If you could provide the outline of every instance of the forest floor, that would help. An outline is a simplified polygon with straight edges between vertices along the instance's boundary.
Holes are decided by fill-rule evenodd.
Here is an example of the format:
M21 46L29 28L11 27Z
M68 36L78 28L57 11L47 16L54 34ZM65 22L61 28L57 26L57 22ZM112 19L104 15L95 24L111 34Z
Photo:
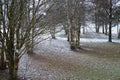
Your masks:
M27 54L23 56L19 64L19 70L18 74L19 74L21 78L28 80L120 80L120 40L118 40L114 39L112 43L107 42L107 36L102 34L95 34L95 36L91 36L91 37L87 35L82 35L81 42L80 41L81 47L81 49L76 51L71 51L69 48L69 44L66 40L66 36L65 35L60 33L61 34L57 34L57 38L53 40L54 39L49 39L44 41L36 46L34 50L34 53L32 54L27 55ZM6 74L1 74L0 72L0 80L4 80L3 77Z

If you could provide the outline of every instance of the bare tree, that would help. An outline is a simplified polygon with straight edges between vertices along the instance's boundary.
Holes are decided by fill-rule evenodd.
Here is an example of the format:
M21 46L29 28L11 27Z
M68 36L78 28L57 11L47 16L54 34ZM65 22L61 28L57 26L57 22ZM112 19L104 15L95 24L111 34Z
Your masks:
M70 48L73 49L81 47L80 46L80 31L82 23L82 21L84 17L83 18L84 13L83 15L84 9L83 11L84 7L84 0L71 0L73 1L69 0L66 0L66 5L67 9L66 7L67 15L67 20L69 28L69 32L68 36L70 44Z
M47 2L43 0L10 0L2 0L1 2L4 4L0 4L1 9L1 16L2 16L0 28L0 38L1 42L4 41L2 47L2 49L3 47L5 52L7 63L8 63L8 67L10 76L10 80L16 80L17 78L18 64L20 59L27 51L32 49L35 44L33 42L38 36L44 33L45 29L45 24L40 24L42 25L37 26L42 19L44 18L43 11L46 12L48 9L48 7L43 7L48 4L47 3ZM26 46L26 44L32 45L30 46Z

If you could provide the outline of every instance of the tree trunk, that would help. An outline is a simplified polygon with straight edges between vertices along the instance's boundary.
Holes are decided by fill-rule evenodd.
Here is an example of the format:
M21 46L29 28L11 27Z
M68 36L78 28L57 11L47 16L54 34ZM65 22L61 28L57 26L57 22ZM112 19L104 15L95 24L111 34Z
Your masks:
M72 27L70 30L70 46L71 50L74 50L75 48L74 36L74 32Z
M110 20L109 25L109 42L112 42L112 29L111 31L112 24Z
M73 25L75 25L71 22L73 21L71 19L70 22L69 32L69 36L70 48L71 50L75 50L75 46L74 35L74 29Z
M15 68L15 66L11 65L9 67L9 73L10 77L9 75L9 80L17 80L18 76L17 77L18 68ZM17 64L17 63L16 62L16 64Z
M83 34L85 34L85 26L83 26Z
M118 39L120 39L120 28L118 34Z
M34 46L34 29L32 29L32 37L31 44L33 44L29 46L31 46L31 48L30 52L33 52Z
M96 22L96 33L99 33L99 26Z
M9 80L17 80L18 78L17 74L18 70L18 66L19 58L16 56L14 60L12 58L10 62L9 60L9 67L8 65L9 73Z
M9 80L17 80L18 77L17 76L18 67L19 57L19 53L16 53L15 47L14 44L14 34L11 29L11 33L10 40L7 41L7 45L8 43L7 47L9 51L7 51L6 55L8 62L9 78Z
M105 32L105 25L103 23L103 26L102 31L104 35Z
M105 34L106 36L108 34L107 29L108 31L107 27L107 24L105 24Z
M77 31L76 38L76 47L79 48L80 48L80 26L79 26Z
M112 0L110 0L110 7L109 11L110 9L109 20L109 40L107 41L112 42Z
M3 52L1 52L1 53L0 57L1 55L0 59L0 69L3 70L7 69L6 64L4 57L5 56Z
M56 39L55 34L55 26L53 26L50 32L51 34L52 39Z
M67 41L69 42L70 41L69 38L69 34L67 34ZM69 32L68 31L68 33L69 33Z
M4 51L5 53L4 46L4 40L2 43L2 47L1 51L0 55L1 53L0 58L0 69L3 70L7 69L5 59L5 55Z
M119 33L119 23L117 23L117 33Z

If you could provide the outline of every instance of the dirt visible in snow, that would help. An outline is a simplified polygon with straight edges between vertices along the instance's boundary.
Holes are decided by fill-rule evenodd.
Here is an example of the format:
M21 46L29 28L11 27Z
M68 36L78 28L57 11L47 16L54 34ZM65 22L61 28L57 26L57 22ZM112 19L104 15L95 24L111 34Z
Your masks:
M60 34L59 34L58 38L54 40L52 39L47 40L39 44L35 47L34 52L33 54L25 55L22 58L19 65L19 71L18 73L21 78L28 80L120 80L120 43L116 43L102 42L99 43L95 42L87 42L81 41L81 49L76 51L71 51L69 48L69 43L61 37ZM0 79L0 80L4 80L1 76ZM66 36L62 37L65 38L65 37ZM60 36L61 38L60 40Z

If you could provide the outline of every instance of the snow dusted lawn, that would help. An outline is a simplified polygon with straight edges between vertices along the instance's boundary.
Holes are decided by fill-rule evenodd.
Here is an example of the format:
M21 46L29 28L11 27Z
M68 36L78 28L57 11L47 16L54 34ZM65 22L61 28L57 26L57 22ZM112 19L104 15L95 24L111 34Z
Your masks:
M107 36L106 36L102 34L95 34L94 32L92 36L91 36L87 34L85 35L81 35L81 37L82 37L80 41L81 47L82 49L75 51L71 51L69 48L69 43L65 40L67 40L65 35L61 32L56 35L58 37L55 40L51 39L46 40L36 46L34 50L34 54L28 54L30 55L25 54L22 58L19 64L19 71L18 73L21 78L25 80L120 80L120 40L118 40L114 38L113 43L109 43L107 40ZM3 72L0 72L1 77L0 75L0 80L6 80L2 77L4 76L5 78L5 74L1 74Z
M58 33L60 34L57 34L57 39L54 40L50 39L43 42L37 45L35 48L34 54L26 55L21 59L19 70L19 73L23 79L25 76L27 80L120 80L120 41L115 39L113 43L109 43L106 38L101 39L91 38L81 38L81 45L82 49L77 51L71 51L69 48L69 44L66 40L66 37L62 34Z

